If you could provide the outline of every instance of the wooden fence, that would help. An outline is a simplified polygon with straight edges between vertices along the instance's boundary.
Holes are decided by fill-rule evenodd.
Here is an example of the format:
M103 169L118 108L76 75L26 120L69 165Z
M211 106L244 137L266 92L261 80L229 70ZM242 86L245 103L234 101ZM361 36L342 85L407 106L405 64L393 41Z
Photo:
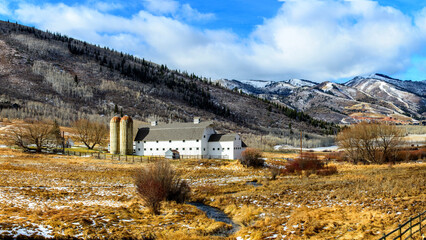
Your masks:
M388 234L384 234L382 238L378 239L381 240L391 240L389 239L395 240L400 239L398 240L407 239L412 239L415 234L419 233L419 238L417 239L421 239L422 233L426 231L424 229L425 227L423 223L426 219L425 214L426 216L426 211L425 211L414 217L411 217L408 221L402 224L399 224L397 228L389 233Z
M129 162L149 162L164 159L164 157L158 156L145 156L125 155L116 155L104 153L96 152L91 152L71 151L65 151L64 155L75 156L79 156L83 157L88 156L94 157L98 159L113 160Z
M106 159L122 161L131 162L139 162L148 161L148 162L162 159L166 159L165 158L164 156L148 156L126 155L115 155L107 153L76 151L68 150L64 152L65 155L74 156L79 156L83 157L88 156L95 157L99 159ZM228 159L228 155L207 156L205 155L180 155L179 159Z

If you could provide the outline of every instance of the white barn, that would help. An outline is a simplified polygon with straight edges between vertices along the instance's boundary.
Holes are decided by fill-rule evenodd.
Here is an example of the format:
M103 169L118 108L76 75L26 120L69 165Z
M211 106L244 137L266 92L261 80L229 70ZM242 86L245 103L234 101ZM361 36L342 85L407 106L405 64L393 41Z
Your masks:
M177 150L183 157L206 158L235 159L240 159L242 151L247 147L238 134L217 134L212 126L214 122L200 122L198 118L195 118L193 123L175 123L158 125L155 121L149 126L140 127L135 138L135 155L144 156L165 156L166 151L171 150Z

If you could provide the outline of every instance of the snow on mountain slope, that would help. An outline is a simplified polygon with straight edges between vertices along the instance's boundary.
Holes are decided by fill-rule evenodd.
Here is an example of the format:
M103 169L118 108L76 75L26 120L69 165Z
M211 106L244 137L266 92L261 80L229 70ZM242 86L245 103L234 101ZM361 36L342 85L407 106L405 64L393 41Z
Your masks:
M389 83L397 87L401 90L408 91L412 93L416 94L420 96L426 97L426 80L422 81L412 81L408 80L404 81L387 76L383 74L375 73L377 74L373 74L366 77L362 77L358 76L344 84L350 86L356 85L358 81L359 82L365 79L374 79L383 81L387 83Z
M313 82L308 80L300 79L291 79L287 80L281 81L290 84L296 87L304 87L304 86L308 87L312 87L317 85L318 83Z
M394 79L393 80L383 75L378 75L376 74L365 78L363 77L357 77L349 81L344 85L355 88L376 98L379 100L386 101L392 103L396 106L413 115L419 118L426 104L426 99L423 97L416 94L399 86L403 86L407 87L405 81L398 80ZM395 85L390 82L394 82L400 85Z
M279 82L259 80L248 80L242 81L221 79L216 81L221 85L232 90L237 89L245 93L256 95L259 97L280 102L292 108L304 111L319 119L330 121L337 123L344 123L355 122L364 119L386 119L386 117L403 122L409 122L411 118L401 115L403 114L421 118L421 114L426 110L426 99L419 94L424 82L416 83L394 79L382 74L374 74L366 77L356 77L344 84L340 84L332 82L315 83L307 80L297 79L291 79ZM406 89L412 89L415 84L417 87L417 93L413 90Z
M268 85L274 82L271 81L259 80L241 80L243 81L239 81L245 84L247 84L257 88L263 88ZM236 81L238 80L233 80Z

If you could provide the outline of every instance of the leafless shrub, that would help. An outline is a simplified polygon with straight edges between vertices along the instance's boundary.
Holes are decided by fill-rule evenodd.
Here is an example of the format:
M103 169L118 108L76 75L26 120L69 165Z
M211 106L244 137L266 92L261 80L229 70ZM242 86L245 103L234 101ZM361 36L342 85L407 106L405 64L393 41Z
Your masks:
M269 171L271 176L271 180L276 180L276 178L280 173L281 172L279 168L277 167L273 167L273 166L269 168Z
M190 192L190 188L186 181L181 179L171 167L168 161L164 160L160 160L146 167L141 169L136 172L135 181L136 189L138 194L142 199L147 207L155 214L159 214L161 202L165 200L170 201L175 201L182 204L189 196Z
M240 161L241 164L247 167L260 167L264 165L264 160L262 159L262 155L260 151L260 150L252 148L248 148L242 152L242 157Z
M304 175L308 176L311 174L316 174L321 176L325 176L335 174L338 172L336 166L326 166L323 161L319 160L316 154L312 153L307 153L303 153L297 158L293 161L289 161L286 165L282 172L282 173L286 174L291 173L295 173L299 175Z

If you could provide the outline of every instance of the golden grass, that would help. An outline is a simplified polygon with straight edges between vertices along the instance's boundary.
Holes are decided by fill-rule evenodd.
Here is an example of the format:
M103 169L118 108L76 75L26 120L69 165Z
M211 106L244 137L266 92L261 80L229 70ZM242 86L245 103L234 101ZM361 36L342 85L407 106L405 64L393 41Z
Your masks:
M339 174L323 177L313 175L309 177L289 176L279 176L277 180L270 181L269 171L265 169L244 168L237 161L213 160L176 160L171 162L184 179L188 180L193 190L192 201L201 201L225 211L240 228L227 238L234 239L238 236L244 239L264 239L268 237L295 239L376 239L409 218L426 209L426 163L405 163L392 166L382 165L359 165L337 164ZM116 239L122 238L139 239L154 237L158 239L222 239L227 237L218 234L230 229L231 225L212 220L194 206L188 204L164 203L159 216L151 215L138 198L132 182L135 169L147 163L137 164L83 157L23 153L15 150L0 148L0 224L0 232L18 228L35 229L39 226L46 226L52 236L104 239L108 237ZM245 183L256 179L264 186L256 187Z

